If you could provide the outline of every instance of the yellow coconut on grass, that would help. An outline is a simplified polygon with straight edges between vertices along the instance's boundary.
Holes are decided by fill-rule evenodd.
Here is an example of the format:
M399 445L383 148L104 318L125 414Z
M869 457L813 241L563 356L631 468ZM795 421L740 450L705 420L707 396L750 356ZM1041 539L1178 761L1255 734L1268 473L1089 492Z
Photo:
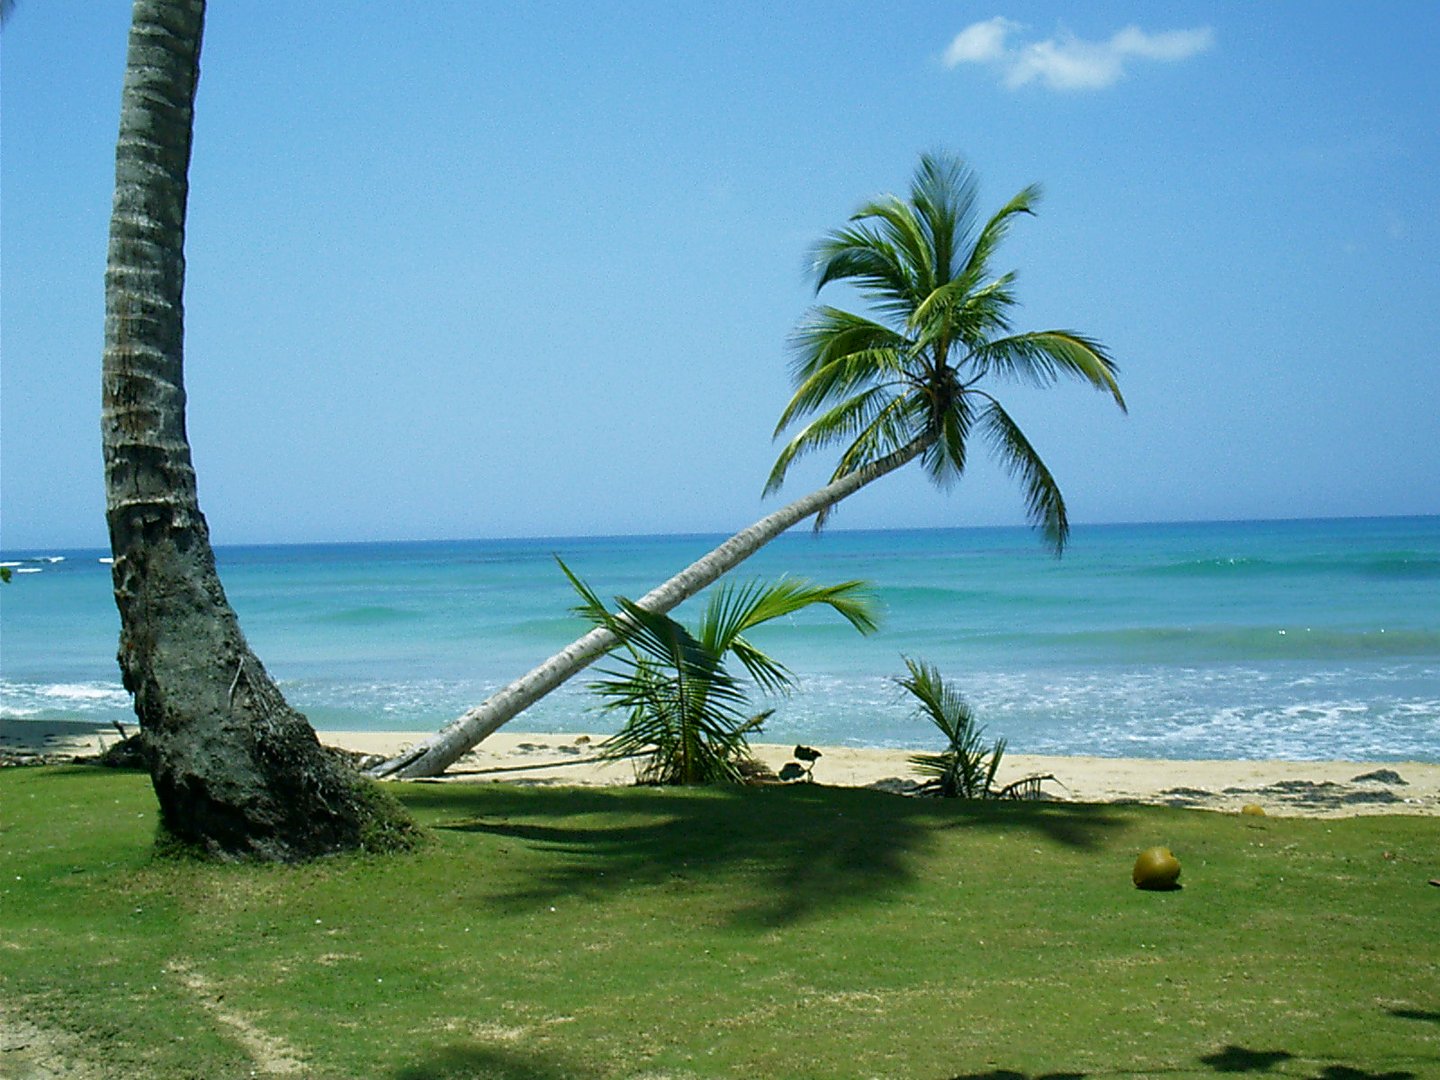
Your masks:
M1132 873L1132 880L1137 888L1149 890L1168 890L1178 888L1178 881L1181 870L1180 863L1168 847L1156 846L1142 851L1137 858Z

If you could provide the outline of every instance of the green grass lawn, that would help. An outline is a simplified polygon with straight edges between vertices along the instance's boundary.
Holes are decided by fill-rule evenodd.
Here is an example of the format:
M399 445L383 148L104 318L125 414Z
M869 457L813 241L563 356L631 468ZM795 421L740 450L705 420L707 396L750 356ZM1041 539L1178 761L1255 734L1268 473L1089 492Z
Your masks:
M8 1023L0 1075L52 1075L59 1060L76 1076L421 1078L779 1077L1056 1078L1269 1076L1345 1080L1440 1076L1440 887L1440 820L1394 816L1332 821L1255 818L1143 807L959 803L815 786L738 790L543 789L496 785L392 786L432 835L419 852L391 858L341 858L303 867L197 865L154 856L154 802L146 776L74 767L0 771L0 1004ZM1143 894L1129 883L1135 852L1156 843L1171 846L1184 865L1181 891Z

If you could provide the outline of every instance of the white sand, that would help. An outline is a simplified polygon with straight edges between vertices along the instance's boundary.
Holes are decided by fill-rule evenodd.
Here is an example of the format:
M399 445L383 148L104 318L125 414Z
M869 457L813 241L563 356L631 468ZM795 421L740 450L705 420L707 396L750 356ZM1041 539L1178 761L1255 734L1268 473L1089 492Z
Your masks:
M1319 816L1388 813L1440 815L1440 764L1397 762L1171 760L1006 754L996 782L1003 785L1026 776L1049 773L1057 779L1041 786L1050 797L1081 802L1144 802L1237 811L1247 804L1261 805L1269 814ZM633 783L634 773L630 764L601 764L590 761L603 735L528 735L500 730L451 768L453 780L578 784ZM812 768L815 782L840 786L866 786L880 781L917 776L907 763L912 750L817 746L822 755ZM388 756L418 740L414 734L387 732L323 732L322 741L349 749ZM792 757L793 745L751 744L756 756L776 772ZM1352 779L1384 768L1406 780L1404 785ZM1384 799L1387 791L1398 801L1367 801Z
M1274 815L1333 816L1397 813L1440 816L1440 765L1414 762L1172 760L1007 754L997 780L1002 784L1033 774L1052 774L1056 780L1042 785L1049 797L1080 802L1135 802L1191 806L1234 812L1251 803ZM584 785L633 783L634 771L628 763L606 764L593 761L601 736L578 734L529 734L504 730L491 736L449 770L447 782L501 782ZM880 781L915 777L907 759L912 751L819 746L822 755L812 769L815 782L840 786L866 786ZM0 750L66 754L92 753L119 738L114 731L93 725L0 720ZM388 756L425 737L418 733L329 731L320 733L323 742L358 752ZM754 744L755 755L776 772L793 757L791 745ZM1397 772L1404 784L1354 778L1379 770Z

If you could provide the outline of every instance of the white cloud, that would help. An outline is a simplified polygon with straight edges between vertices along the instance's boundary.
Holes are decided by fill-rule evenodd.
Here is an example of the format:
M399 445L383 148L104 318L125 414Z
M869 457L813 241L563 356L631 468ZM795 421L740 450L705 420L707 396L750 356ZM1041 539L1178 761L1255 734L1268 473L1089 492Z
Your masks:
M1160 61L1176 61L1186 59L1210 48L1214 42L1214 31L1208 27L1148 34L1133 25L1120 30L1111 40L1110 46L1120 54L1137 56Z
M1106 41L1087 41L1065 32L1030 43L1010 45L1011 35L1025 28L999 16L968 26L952 40L943 58L948 68L964 63L982 63L997 68L1005 86L1015 88L1038 80L1052 90L1088 90L1109 87L1125 75L1128 62L1135 60L1175 63L1211 48L1215 37L1211 27L1150 33L1135 26L1125 27Z
M1005 54L1005 38L1011 31L1021 29L1020 25L998 15L989 20L972 24L955 37L945 53L945 63L949 68L963 62L987 62L1001 59Z
M1114 50L1073 38L1036 42L1005 58L1004 83L1012 89L1039 79L1052 89L1066 90L1103 88L1116 82L1123 73L1122 57Z

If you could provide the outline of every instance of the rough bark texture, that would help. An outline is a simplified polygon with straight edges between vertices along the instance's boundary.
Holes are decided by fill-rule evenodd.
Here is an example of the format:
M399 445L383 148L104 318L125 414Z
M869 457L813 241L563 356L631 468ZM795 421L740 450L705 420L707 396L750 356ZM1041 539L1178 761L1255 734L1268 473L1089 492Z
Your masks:
M585 668L619 642L612 632L597 627L413 748L371 769L372 775L404 779L437 776L486 737ZM639 600L638 606L662 615L705 588L800 521L828 509L866 485L899 468L923 453L931 440L924 437L820 489L785 506L738 533Z
M290 861L345 849L392 846L409 832L404 813L321 747L307 720L290 707L247 645L217 575L206 523L200 512L184 420L183 355L184 234L193 112L205 0L136 0L123 91L107 274L102 426L114 591L122 623L118 659L147 743L163 827L176 839L218 855Z

